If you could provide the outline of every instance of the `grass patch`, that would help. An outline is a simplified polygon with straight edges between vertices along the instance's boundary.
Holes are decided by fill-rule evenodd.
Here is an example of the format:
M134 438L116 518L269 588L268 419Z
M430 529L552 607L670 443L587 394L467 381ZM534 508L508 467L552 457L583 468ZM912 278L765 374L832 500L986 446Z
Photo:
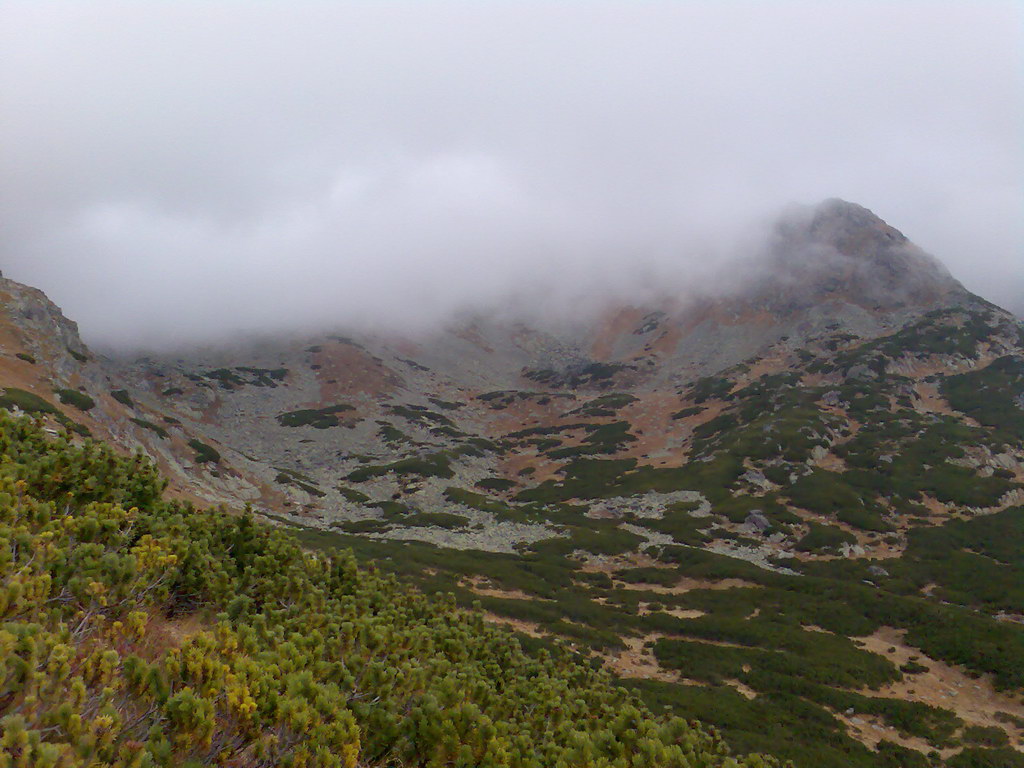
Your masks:
M111 395L116 401L129 408L133 408L134 410L135 404L130 394L127 390L121 389L112 391Z
M0 398L0 407L10 409L16 407L26 413L38 414L40 413L57 414L61 413L58 408L41 397L25 390L11 387L4 389L4 393Z
M87 394L76 390L68 389L59 389L55 391L61 403L66 405L70 405L83 412L92 409L96 404L95 400Z
M163 439L169 439L169 432L164 428L152 422L137 418L131 418L130 421L138 426L153 432L159 437Z
M390 464L382 465L372 465L358 468L348 475L347 479L353 482L364 482L370 479L383 476L388 474L405 475L413 474L425 477L438 477L449 479L454 476L449 455L444 451L420 457L412 457L399 460Z
M810 522L808 532L796 543L796 550L804 552L813 552L838 554L844 545L851 545L856 543L856 537L850 533L837 527Z
M310 426L317 429L325 429L338 426L341 422L336 414L355 410L353 406L346 404L337 404L318 409L303 409L279 414L276 419L281 426L294 428L304 426Z
M338 492L347 500L353 503L365 504L371 501L371 497L360 491L344 486L339 485L337 488Z
M211 446L197 439L193 438L188 441L188 445L195 451L194 461L199 464L209 463L218 464L221 459L219 452Z

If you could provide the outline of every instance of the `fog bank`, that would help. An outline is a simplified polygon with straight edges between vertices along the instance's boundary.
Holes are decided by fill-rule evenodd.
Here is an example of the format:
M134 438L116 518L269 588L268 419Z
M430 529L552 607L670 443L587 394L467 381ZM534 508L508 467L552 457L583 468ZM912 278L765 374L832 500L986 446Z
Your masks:
M348 325L399 328L441 323L457 311L531 297L541 305L564 307L601 297L638 298L651 289L684 291L707 280L721 261L749 247L770 217L790 203L841 197L867 206L944 262L967 287L1018 312L1024 311L1024 136L1022 7L1012 2L707 3L63 4L9 2L0 7L0 265L5 275L43 288L81 327L87 342L124 347L215 340L233 333Z

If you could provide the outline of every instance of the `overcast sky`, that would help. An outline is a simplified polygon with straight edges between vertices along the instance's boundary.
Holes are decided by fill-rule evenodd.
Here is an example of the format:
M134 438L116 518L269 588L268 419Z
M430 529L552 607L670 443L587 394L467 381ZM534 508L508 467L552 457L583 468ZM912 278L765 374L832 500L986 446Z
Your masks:
M626 286L634 273L697 281L709 263L741 241L748 225L791 203L841 197L867 206L944 262L971 290L1024 312L1024 4L1016 2L464 2L210 2L6 2L0 3L0 267L6 276L41 287L80 325L87 342L124 345L204 338L235 329L297 328L313 324L418 322L435 319L471 300L497 301L509 291L543 284L554 291Z

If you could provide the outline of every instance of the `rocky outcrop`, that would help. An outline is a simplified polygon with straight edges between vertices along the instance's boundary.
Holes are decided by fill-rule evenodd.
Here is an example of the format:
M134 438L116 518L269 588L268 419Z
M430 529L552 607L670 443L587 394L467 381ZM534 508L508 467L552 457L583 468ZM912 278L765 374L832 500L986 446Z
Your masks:
M37 359L45 361L57 375L67 377L83 371L82 364L93 359L93 355L83 342L76 323L64 316L60 308L41 291L9 279L0 277L0 309L12 327L17 330L19 339L27 352Z

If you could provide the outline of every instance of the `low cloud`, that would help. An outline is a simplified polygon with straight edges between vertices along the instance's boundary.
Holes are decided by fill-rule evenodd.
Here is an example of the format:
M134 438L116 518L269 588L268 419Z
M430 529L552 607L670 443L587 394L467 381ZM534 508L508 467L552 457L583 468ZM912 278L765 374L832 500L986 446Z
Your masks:
M406 329L441 322L457 311L525 300L559 311L605 297L640 299L646 291L681 291L705 285L721 260L753 246L753 232L784 205L839 196L866 205L946 263L969 288L1020 311L1024 287L1022 196L1021 8L1013 3L749 4L326 4L276 6L7 3L0 10L0 223L4 274L45 289L80 324L88 341L121 347L213 340L244 331L299 330L336 324Z

